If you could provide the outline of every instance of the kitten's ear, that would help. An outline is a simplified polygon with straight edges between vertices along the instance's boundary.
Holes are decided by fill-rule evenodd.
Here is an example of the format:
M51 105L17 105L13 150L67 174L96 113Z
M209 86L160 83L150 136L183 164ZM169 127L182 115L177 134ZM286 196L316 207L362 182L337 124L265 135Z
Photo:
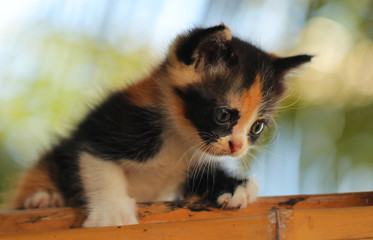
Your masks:
M309 55L297 55L295 56L287 57L283 58L279 57L274 58L273 63L273 67L274 65L276 75L283 75L290 71L291 70L296 68L305 63L310 62L313 56Z
M224 24L204 29L200 28L195 29L184 35L179 36L173 45L171 49L170 55L171 60L175 60L188 66L194 63L198 64L203 62L205 64L211 64L218 60L220 57L225 56L229 48L229 43L232 38L230 31Z
M309 55L299 55L287 57L281 58L283 57L278 57L274 55L271 55L272 59L272 63L274 68L275 76L275 82L270 82L270 85L276 86L272 89L272 96L273 102L277 102L282 99L283 96L286 91L286 87L283 80L284 75L290 71L300 66L305 63L310 62L313 56Z

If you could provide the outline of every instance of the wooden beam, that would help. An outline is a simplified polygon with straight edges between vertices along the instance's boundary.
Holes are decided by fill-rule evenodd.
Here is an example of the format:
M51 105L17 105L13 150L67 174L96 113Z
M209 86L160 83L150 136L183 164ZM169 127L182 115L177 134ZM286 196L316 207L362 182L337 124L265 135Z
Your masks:
M244 216L229 218L189 221L165 223L142 224L113 227L108 227L83 229L59 230L51 232L13 234L0 235L0 239L7 240L27 239L31 240L56 239L84 240L105 239L131 239L140 240L144 239L187 240L192 239L199 240L214 239L218 240L229 239L249 239L254 237L255 239L272 240L276 240L276 226L275 215L272 213L265 213L263 214L257 214L249 216Z
M316 195L305 195L274 197L266 197L258 198L257 202L242 210L228 210L217 208L213 205L205 203L199 202L178 201L174 202L160 202L138 203L138 209L139 219L140 223L151 223L170 222L194 220L225 218L254 215L257 214L266 214L267 212L305 209L323 209L352 207L373 206L373 192L365 192L361 193L334 194ZM84 220L85 216L81 209L61 208L47 209L28 210L12 211L0 213L0 234L11 233L49 231L63 229L78 228Z
M4 234L0 235L0 239L4 240L27 239L75 239L79 240L92 239L175 239L183 240L190 239L263 239L289 240L304 239L310 240L315 239L343 239L347 240L366 239L373 239L373 206L366 206L364 207L336 208L324 209L309 209L283 210L273 209L269 212L244 216L213 219L158 223L147 223L134 225L84 229L80 228L76 229L62 229L53 231L41 232Z

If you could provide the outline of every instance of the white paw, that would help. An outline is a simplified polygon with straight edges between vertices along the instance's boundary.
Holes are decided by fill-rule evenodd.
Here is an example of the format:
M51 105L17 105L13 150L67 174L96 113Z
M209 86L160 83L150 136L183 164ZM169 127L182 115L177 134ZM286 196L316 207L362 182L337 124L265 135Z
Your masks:
M255 202L258 191L258 187L253 179L248 179L247 183L237 186L233 195L229 193L225 193L219 196L217 200L217 203L224 208L238 208L242 209L246 208L248 204Z
M119 213L111 215L110 213L110 215L106 213L93 212L89 214L87 218L84 222L82 226L87 228L88 227L98 227L109 226L124 225L137 224L138 222L136 218L137 217L133 215L129 216L125 214L121 214Z
M126 204L119 206L111 206L108 208L97 208L93 209L88 213L88 217L84 222L82 226L85 227L98 227L109 226L124 225L137 224L138 222L136 215L136 205L134 200L132 204Z
M55 192L50 193L46 191L38 191L26 199L24 203L24 208L28 209L35 208L47 208L58 207L62 207L65 205L64 201L62 197L59 193Z

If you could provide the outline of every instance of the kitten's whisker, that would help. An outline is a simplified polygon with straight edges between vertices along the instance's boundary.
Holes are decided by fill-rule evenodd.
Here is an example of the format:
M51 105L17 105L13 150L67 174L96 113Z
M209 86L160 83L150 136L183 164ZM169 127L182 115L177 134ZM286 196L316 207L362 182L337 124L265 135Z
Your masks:
M207 182L207 186L209 183L208 178L210 171L212 172L211 164L210 163L212 160L212 154L210 151L211 146L201 144L199 150L202 150L202 154L198 160L197 161L192 173L193 187L194 188L196 184L196 179L198 176L200 180L196 188L197 189L198 189L202 181L202 177L205 172L206 172Z
M279 112L284 109L301 109L299 108L292 108L292 106L296 105L300 100L302 98L302 94L300 93L299 92L297 99L296 99L291 103L287 104L289 105L277 106L277 109ZM282 98L284 99L280 100L283 101L289 98L293 95L294 95L293 92L295 91L290 90L286 96Z
M193 186L194 184L195 175L196 175L198 171L197 171L199 167L199 162L197 159L195 166L192 166L193 168L192 172L191 177L193 180ZM200 145L194 153L191 158L189 162L188 169L189 170L191 163L192 163L195 156L198 152L203 146L201 143Z
M188 153L197 147L199 146L197 145L201 143L198 143L196 144L191 147L186 151L184 153L180 158L178 161L178 163L183 160L183 158L187 156Z

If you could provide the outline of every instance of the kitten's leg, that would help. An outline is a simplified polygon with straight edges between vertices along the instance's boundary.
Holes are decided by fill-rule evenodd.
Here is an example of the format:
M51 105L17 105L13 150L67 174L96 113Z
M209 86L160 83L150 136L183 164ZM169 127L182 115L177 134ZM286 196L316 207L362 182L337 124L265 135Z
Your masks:
M127 181L125 177L123 169L116 162L102 160L86 153L83 153L80 158L80 167L81 177L86 198L87 198L87 204L88 216L83 225L83 227L90 227L107 226L133 224L138 223L136 216L136 204L135 200L129 197L127 193Z
M52 207L63 207L65 204L64 200L51 179L48 174L46 162L41 159L36 166L29 169L25 172L20 179L19 187L17 187L15 196L12 201L12 208L15 209L45 208Z
M246 179L240 179L229 176L224 170L217 168L212 171L203 171L205 170L197 167L191 171L191 173L187 180L187 184L186 188L187 194L196 194L210 201L216 202L220 206L224 208L246 208L247 205L255 202L258 190L258 188L255 182L252 178Z

